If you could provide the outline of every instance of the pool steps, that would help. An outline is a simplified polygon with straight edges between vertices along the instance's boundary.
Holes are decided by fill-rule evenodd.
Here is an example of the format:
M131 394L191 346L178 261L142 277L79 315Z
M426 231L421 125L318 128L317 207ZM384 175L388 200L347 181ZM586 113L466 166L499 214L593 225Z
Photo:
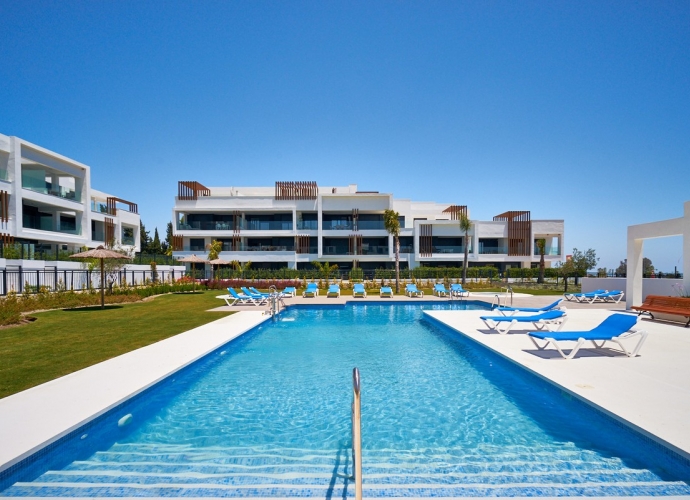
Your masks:
M174 445L115 444L111 450L98 453L86 460L75 461L64 470L46 472L31 482L17 483L1 493L5 496L105 497L109 496L268 497L354 497L354 483L350 478L352 463L349 449L319 451L263 447L253 448L196 448ZM665 482L652 472L627 466L616 458L604 458L594 452L578 450L572 445L565 443L535 451L526 446L484 446L472 449L423 450L415 452L391 450L373 451L363 450L364 497L513 496L572 496L577 495L618 496L689 495L690 486L682 482ZM492 449L499 453L493 457L487 453Z

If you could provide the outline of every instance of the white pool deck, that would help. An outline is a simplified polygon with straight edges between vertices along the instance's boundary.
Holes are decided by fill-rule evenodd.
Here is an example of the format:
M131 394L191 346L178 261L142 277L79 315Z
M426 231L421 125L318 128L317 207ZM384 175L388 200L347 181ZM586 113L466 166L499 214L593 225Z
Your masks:
M682 323L666 323L643 320L639 322L650 334L638 357L629 358L612 350L596 352L585 346L573 360L563 360L555 350L537 351L521 329L505 335L489 333L479 317L487 311L427 311L430 316L559 386L564 390L583 399L690 459L690 328L684 328ZM268 319L264 312L266 307L239 306L231 308L224 306L215 310L239 310L243 312L219 320L0 400L0 472L166 377ZM569 318L566 330L588 329L596 325L614 310L623 310L624 304L574 304L566 302ZM288 304L335 304L361 300L349 297L304 299L300 297L288 300ZM555 296L515 297L515 304L527 307L550 304ZM369 295L368 300L392 301ZM397 296L394 300L412 301L418 300ZM425 296L424 300L448 300Z

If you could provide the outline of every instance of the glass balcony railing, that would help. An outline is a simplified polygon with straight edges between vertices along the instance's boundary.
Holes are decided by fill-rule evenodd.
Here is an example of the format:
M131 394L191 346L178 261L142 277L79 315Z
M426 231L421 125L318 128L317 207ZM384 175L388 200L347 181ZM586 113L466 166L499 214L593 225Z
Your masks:
M357 226L358 230L385 230L385 225L383 221L358 221Z
M352 252L347 249L343 247L329 246L323 246L323 255L383 255L387 256L389 251L389 246L370 246L367 248L363 248L359 251Z
M401 244L400 249L400 253L414 253L414 247L412 246L402 246Z
M198 221L189 222L187 223L178 221L177 226L177 230L193 230L216 231L228 231L233 229L233 225L231 222L223 221L206 221L202 222Z
M72 189L67 188L60 186L54 186L49 183L46 183L45 187L40 187L29 185L21 186L25 189L40 193L65 199L80 202L81 198L81 193Z
M464 254L465 247L461 245L441 245L437 246L433 246L432 253ZM472 249L470 248L468 253L472 253Z
M479 250L479 254L507 254L508 250L506 246L491 247L487 246L480 246Z
M389 251L389 246L371 246L362 248L360 255L388 255Z
M344 220L322 221L322 230L353 230L353 225L352 221Z
M91 205L91 210L92 212L108 214L108 208L106 203L104 202L97 202L92 200Z
M314 220L310 220L308 221L297 221L297 229L300 230L318 230L318 221Z
M261 231L270 230L293 230L293 225L292 221L274 221L252 220L248 220L244 222L246 226L245 229L248 230L263 230Z
M560 250L560 248L556 247L550 248L546 247L544 255L547 256L557 256L561 255ZM534 253L535 256L540 256L539 248L535 248Z
M135 239L132 237L123 237L122 240L122 244L125 245L134 245L135 243Z

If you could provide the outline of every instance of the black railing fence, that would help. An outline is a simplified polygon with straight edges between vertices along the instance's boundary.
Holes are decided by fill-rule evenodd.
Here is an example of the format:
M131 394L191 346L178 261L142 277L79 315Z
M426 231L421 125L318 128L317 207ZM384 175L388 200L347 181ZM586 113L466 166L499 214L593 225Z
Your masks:
M100 270L20 270L14 270L0 269L0 295L3 296L12 291L19 294L26 293L37 293L43 291L55 292L60 291L80 291L92 289L101 289L101 279ZM105 287L127 285L134 286L154 282L166 282L175 281L183 277L186 273L178 271L158 271L123 270L106 274Z

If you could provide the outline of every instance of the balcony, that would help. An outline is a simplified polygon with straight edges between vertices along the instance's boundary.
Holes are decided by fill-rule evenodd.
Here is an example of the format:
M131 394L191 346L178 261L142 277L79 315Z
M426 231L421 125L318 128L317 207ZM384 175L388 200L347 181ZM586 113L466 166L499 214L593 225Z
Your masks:
M297 229L300 230L318 230L318 221L314 220L308 220L306 221L297 221Z
M354 226L351 220L333 220L329 221L322 221L322 230L347 230L352 231Z
M23 165L21 174L22 178L22 187L27 190L68 200L81 203L81 191L75 188L81 185L81 180L72 176L66 175L48 168L34 167Z
M495 247L489 246L480 246L479 254L485 254L496 255L503 254L508 255L508 250L507 246L499 246Z
M370 246L368 247L363 247L359 255L383 255L388 256L389 252L389 246Z
M91 211L94 212L99 213L108 214L108 210L107 203L105 202L100 202L93 200L91 202Z
M244 229L251 231L258 231L279 230L288 231L293 229L293 225L292 221L275 221L253 220L246 220Z
M383 221L367 221L359 220L357 226L357 230L385 230L385 225Z
M547 256L559 256L561 255L560 248L556 247L550 247L552 248L546 247L544 255ZM535 256L539 256L541 255L538 248L535 248L534 253Z
M464 245L440 245L438 246L433 246L432 253L437 254L435 253L442 254L464 254L465 249ZM472 249L470 248L468 253L472 253Z
M216 231L228 231L233 230L233 226L231 222L223 221L195 221L186 223L179 221L177 223L177 230L193 230Z

